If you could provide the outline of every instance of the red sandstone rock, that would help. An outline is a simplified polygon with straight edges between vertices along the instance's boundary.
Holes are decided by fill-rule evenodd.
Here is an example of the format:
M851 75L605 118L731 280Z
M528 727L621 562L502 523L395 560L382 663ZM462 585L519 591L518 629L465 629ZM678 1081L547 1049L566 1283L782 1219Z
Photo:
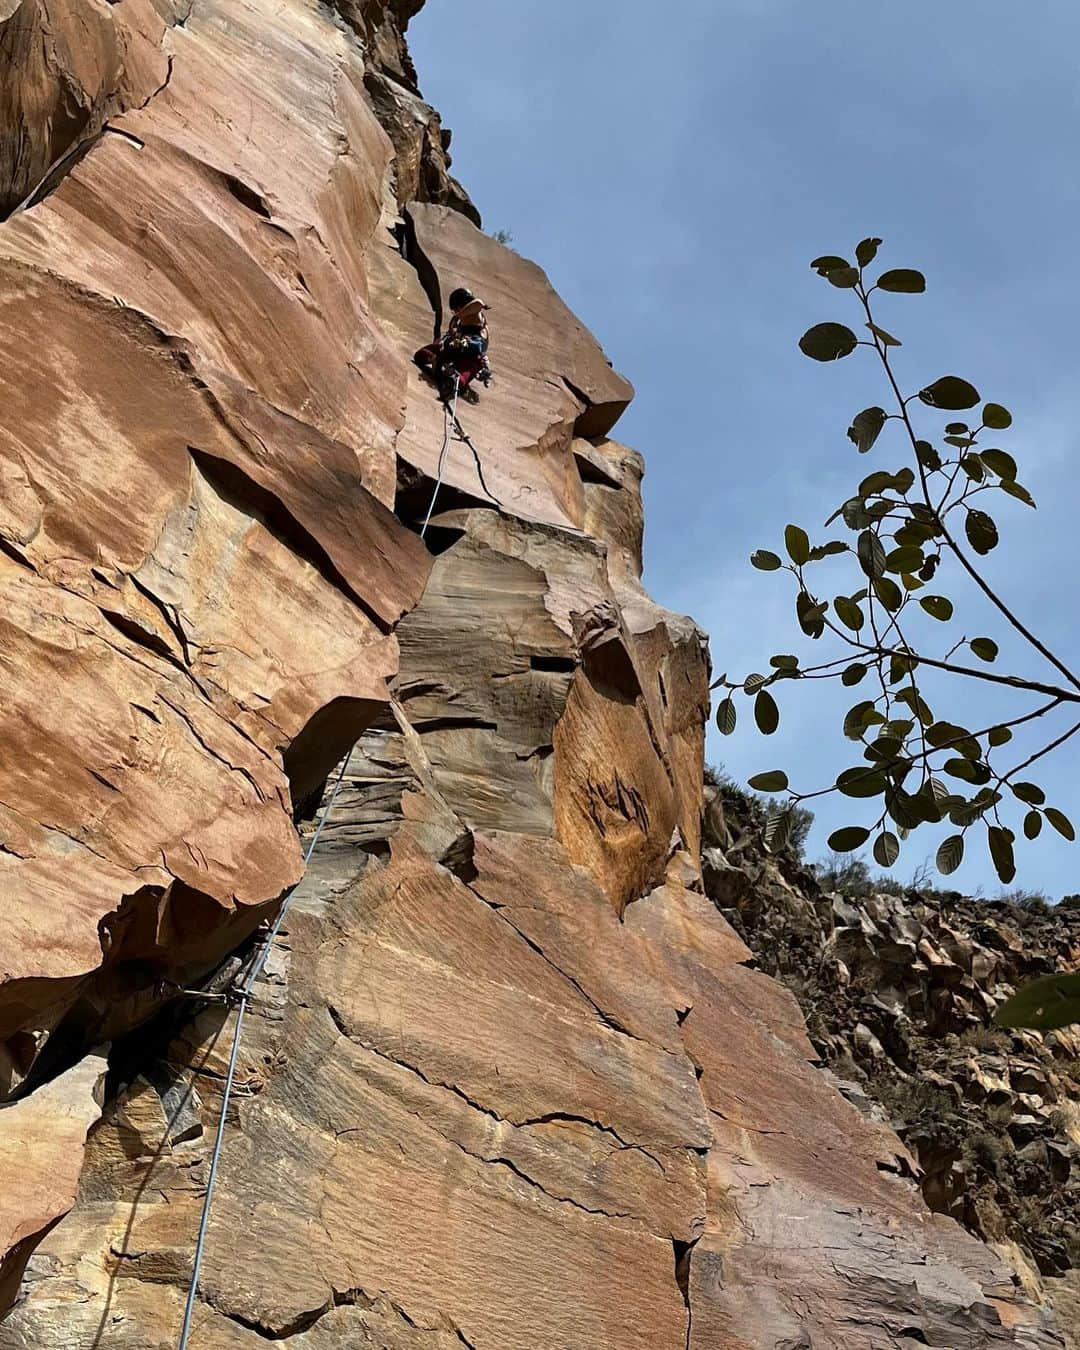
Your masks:
M632 392L536 267L481 233L449 172L437 119L420 101L400 34L417 0L343 6L365 47L326 10L289 0L196 0L190 11L123 0L73 38L65 19L48 36L43 67L19 45L18 79L0 114L28 119L26 164L0 163L9 202L63 146L86 144L38 202L0 226L0 374L10 415L0 433L0 578L7 701L1 707L0 1091L29 1094L0 1115L0 1158L26 1155L27 1115L39 1137L30 1168L7 1168L0 1229L8 1301L31 1248L74 1199L71 1215L39 1242L20 1300L0 1327L0 1349L172 1346L179 1326L234 1015L216 1006L119 1040L102 1119L82 1151L89 1111L49 1109L89 1073L85 1050L96 1036L122 1037L161 1005L161 978L195 979L241 942L301 872L292 812L358 737L323 843L266 969L242 1047L195 1322L200 1350L263 1344L561 1350L912 1345L1052 1347L1059 1342L996 1256L924 1208L895 1135L855 1112L818 1068L794 999L747 963L749 951L703 894L699 864L708 653L694 623L658 608L641 588L640 460L606 438ZM430 504L445 422L435 394L409 363L460 282L490 301L497 384L461 415L477 451L455 441L425 549L414 530ZM83 91L65 130L54 115L64 87Z

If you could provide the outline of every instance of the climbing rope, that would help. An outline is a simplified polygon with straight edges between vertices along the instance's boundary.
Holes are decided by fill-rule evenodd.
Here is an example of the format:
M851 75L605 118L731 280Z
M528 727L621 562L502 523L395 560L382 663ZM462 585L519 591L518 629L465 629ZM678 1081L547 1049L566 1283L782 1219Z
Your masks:
M485 495L497 505L499 500L492 494L485 481L481 458L474 444L465 431L457 414L459 390L457 386L451 400L442 399L445 416L445 435L438 462L436 483L420 535L421 540L425 539L433 513L437 498L442 486L446 460L453 435L456 431L457 436L469 449L473 455L478 479Z
M445 470L445 463L457 417L456 411L459 393L459 387L456 379L452 401L443 400L444 412L444 425L445 431L443 444L439 456L436 483L420 535L421 540L425 539L428 528L442 483Z
M455 411L452 418L455 430L462 441L470 450L474 458L478 479L482 489L489 499L498 505L498 500L487 486L483 473L481 458L475 446L465 431Z
M244 1023L255 983L260 976L289 911L296 891L295 886L288 893L273 924L269 930L245 979L235 994L237 1010L217 1129L194 1256L178 1350L187 1350L197 1297L198 1287L225 1132L228 1109L234 1087L236 1070ZM473 455L481 488L492 501L497 501L485 483L479 453L462 426L457 414L459 388L455 387L452 400L442 400L445 412L445 434L439 457L435 487L420 534L421 539L425 538L443 481L447 456L454 433L467 445ZM350 755L343 759L331 796L304 857L305 867L310 863L343 782Z
M199 1281L221 1153L223 1146L227 1114L234 1085L237 1062L244 1022L254 986L260 976L289 911L299 883L287 893L276 919L268 932L246 977L236 993L238 1007L218 1124L194 1256L178 1350L186 1350L192 1325ZM305 869L310 862L342 785L351 754L351 749L342 761L332 793L304 857Z

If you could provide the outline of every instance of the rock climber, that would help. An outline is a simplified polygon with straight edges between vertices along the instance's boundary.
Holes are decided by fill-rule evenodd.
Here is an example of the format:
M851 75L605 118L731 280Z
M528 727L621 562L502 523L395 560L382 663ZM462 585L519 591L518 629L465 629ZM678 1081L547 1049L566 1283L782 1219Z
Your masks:
M446 334L437 341L419 350L414 357L416 364L434 379L443 398L449 401L457 393L471 403L478 402L478 396L471 386L475 379L489 387L492 377L492 371L487 359L489 333L485 316L489 307L466 288L459 287L448 297L452 315Z

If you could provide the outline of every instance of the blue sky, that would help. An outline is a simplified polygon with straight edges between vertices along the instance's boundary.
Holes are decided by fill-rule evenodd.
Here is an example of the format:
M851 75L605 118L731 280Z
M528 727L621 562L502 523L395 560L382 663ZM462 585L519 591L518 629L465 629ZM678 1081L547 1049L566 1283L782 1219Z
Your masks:
M746 559L755 547L778 549L788 520L816 530L870 469L900 465L886 437L862 460L843 436L854 411L886 398L868 352L825 367L804 359L795 346L806 326L825 319L852 320L849 297L812 275L807 262L820 253L847 253L867 234L884 236L883 263L925 271L926 296L881 296L880 320L905 340L897 371L907 391L954 372L1012 410L1016 425L1001 437L1040 506L1037 513L994 494L1002 540L990 574L1033 628L1076 669L1080 316L1080 183L1075 150L1080 113L1080 10L1062 0L1024 7L998 0L957 7L915 0L903 6L870 6L850 0L685 0L675 9L629 0L430 0L410 31L423 89L454 131L455 169L483 212L487 229L509 229L520 252L537 259L639 391L617 434L647 456L647 584L661 602L694 615L710 633L717 672L764 670L771 653L804 650L782 577L753 572ZM856 758L840 739L836 699L825 685L781 685L782 729L768 742L744 725L733 739L711 734L707 755L737 777L782 766L801 789L821 787ZM1046 835L1033 846L1019 840L1017 884L1057 895L1080 891L1079 847ZM943 586L958 603L957 635L992 634L1019 674L1046 674L958 579ZM938 697L937 714L973 726L1025 711L1030 700L959 687ZM1061 809L1080 818L1077 742L1031 772ZM828 830L860 818L835 797L821 800L810 852L821 853ZM998 882L974 844L954 884L996 895ZM897 872L907 876L936 846L926 830L909 840Z

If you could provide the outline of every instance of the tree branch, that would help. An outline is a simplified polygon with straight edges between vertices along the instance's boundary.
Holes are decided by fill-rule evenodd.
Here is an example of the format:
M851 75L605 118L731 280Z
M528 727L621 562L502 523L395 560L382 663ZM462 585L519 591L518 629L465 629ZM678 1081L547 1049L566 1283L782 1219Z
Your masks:
M1016 631L1080 692L1080 679L1034 635L995 592L968 559L938 516L943 539L976 585ZM901 417L911 442L919 472L925 504L929 509L934 510L924 469L919 458L916 446L918 439L911 421L908 409L891 366L887 350L871 327L873 343L901 410ZM860 283L857 291L868 320L872 325L873 319L868 300L868 294Z

